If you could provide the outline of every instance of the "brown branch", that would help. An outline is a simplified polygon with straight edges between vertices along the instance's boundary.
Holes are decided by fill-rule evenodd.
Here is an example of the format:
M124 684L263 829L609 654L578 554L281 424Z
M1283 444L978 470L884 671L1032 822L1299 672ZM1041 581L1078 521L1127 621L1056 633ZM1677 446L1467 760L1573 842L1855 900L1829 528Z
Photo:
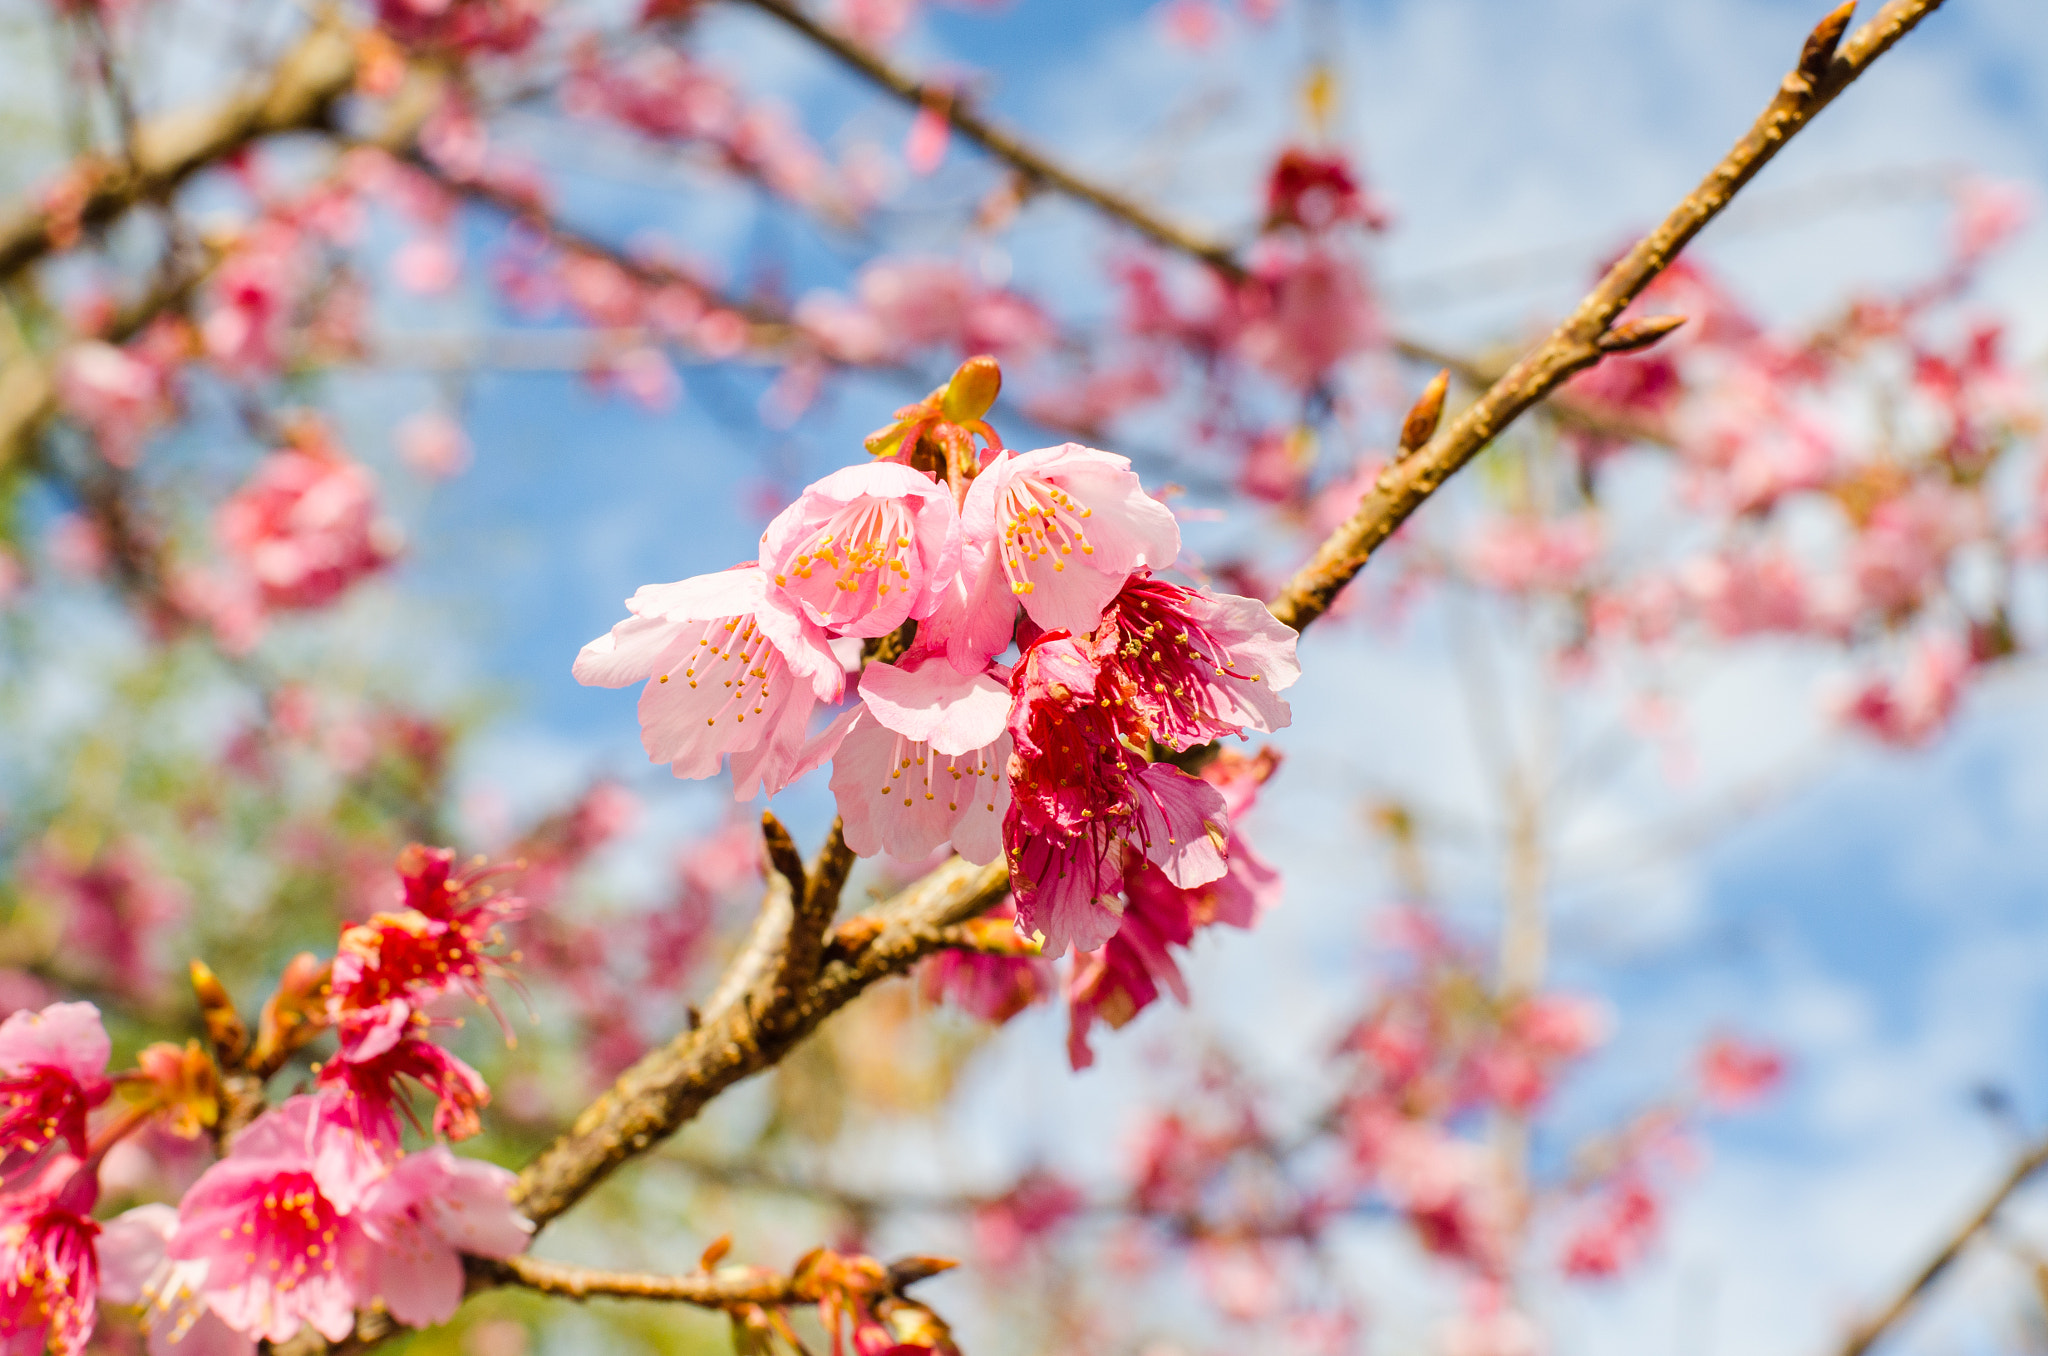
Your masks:
M1984 1232L2008 1200L2048 1163L2048 1139L2043 1140L2022 1154L1980 1206L1955 1229L1897 1293L1875 1315L1856 1326L1840 1348L1837 1356L1862 1356L1915 1306L1977 1236Z
M1940 4L1942 0L1892 0L1821 66L1807 60L1785 79L1764 112L1699 186L1615 265L1566 320L1524 356L1420 452L1387 469L1350 519L1323 545L1276 599L1271 609L1282 622L1300 629L1322 613L1377 548L1433 493L1523 412L1602 356L1601 342L1622 312L1785 143L1878 58ZM1843 12L1838 11L1822 23L1823 30Z
M673 1275L618 1272L524 1256L499 1260L470 1258L468 1264L471 1290L491 1286L514 1286L579 1301L594 1297L634 1298L678 1302L722 1310L743 1306L774 1307L817 1301L822 1291L816 1282L752 1267L725 1267L713 1272ZM894 1294L947 1268L935 1259L912 1256L889 1265L887 1293Z
M824 1020L876 982L901 972L949 942L948 927L984 912L1007 893L1007 874L1000 862L978 868L955 858L868 915L849 922L827 942L828 953L813 982L799 991L775 990L772 973L757 981L743 996L635 1064L522 1172L515 1195L525 1215L542 1226L580 1199L619 1166L673 1133L723 1089L774 1064Z
M1204 261L1233 280L1242 280L1247 272L1228 247L1159 217L1141 205L1067 169L1014 134L996 126L977 113L955 90L915 79L860 44L812 19L790 0L744 0L806 37L870 80L910 104L940 112L955 131L1014 168L1031 183L1049 187L1091 205L1165 247Z
M75 200L63 208L39 202L19 206L0 221L0 279L9 278L48 252L64 248L81 227L103 225L139 202L163 198L190 174L267 135L323 125L335 100L352 88L358 66L354 35L330 20L322 20L283 57L263 82L213 104L176 110L142 122L134 131L131 161L92 157L75 162L61 182Z

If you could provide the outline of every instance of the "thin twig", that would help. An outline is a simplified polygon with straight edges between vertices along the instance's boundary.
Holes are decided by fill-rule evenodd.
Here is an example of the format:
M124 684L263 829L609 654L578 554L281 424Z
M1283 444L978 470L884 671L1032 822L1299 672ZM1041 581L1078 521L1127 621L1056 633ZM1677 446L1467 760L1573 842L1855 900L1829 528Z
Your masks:
M1366 495L1350 520L1326 542L1273 603L1274 616L1298 629L1321 614L1377 548L1454 473L1472 459L1525 410L1603 356L1602 343L1625 308L1672 262L1678 253L1791 138L1890 47L1939 6L1942 0L1893 0L1836 51L1832 41L1819 51L1811 38L1798 70L1787 76L1765 110L1738 143L1671 214L1622 258L1562 324L1520 360L1417 454L1389 468ZM1823 21L1816 38L1832 24L1837 35L1850 7L1846 5Z
M78 228L105 224L139 202L162 198L192 173L267 135L323 124L334 101L351 88L358 68L354 35L334 23L322 21L290 50L262 83L214 104L176 110L142 122L134 131L131 163L90 157L75 162L66 175L80 199L72 209L54 210L40 201L20 205L0 221L0 281L9 278L45 254L65 247Z
M2044 1139L2019 1157L2002 1180L1973 1213L1956 1228L1896 1294L1872 1317L1857 1326L1839 1349L1837 1356L1862 1356L1915 1306L1921 1297L1950 1268L1968 1245L1989 1226L2004 1204L2042 1168L2048 1165L2048 1139Z

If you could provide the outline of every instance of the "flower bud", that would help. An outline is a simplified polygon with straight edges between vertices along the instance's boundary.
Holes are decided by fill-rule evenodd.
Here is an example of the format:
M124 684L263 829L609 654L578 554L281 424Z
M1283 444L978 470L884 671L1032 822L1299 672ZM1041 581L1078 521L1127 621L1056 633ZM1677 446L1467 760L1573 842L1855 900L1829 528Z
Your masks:
M1001 386L1001 374L997 359L987 355L978 355L963 362L950 380L941 398L941 411L946 421L958 424L974 422L984 418L995 402Z
M231 1065L239 1063L248 1048L248 1031L232 1000L216 976L204 962L195 958L190 963L191 981L213 1049L221 1060Z
M125 1096L166 1114L166 1128L183 1139L193 1139L220 1120L221 1088L217 1065L196 1040L189 1040L183 1048L167 1042L152 1043L137 1054L138 1078L126 1085Z

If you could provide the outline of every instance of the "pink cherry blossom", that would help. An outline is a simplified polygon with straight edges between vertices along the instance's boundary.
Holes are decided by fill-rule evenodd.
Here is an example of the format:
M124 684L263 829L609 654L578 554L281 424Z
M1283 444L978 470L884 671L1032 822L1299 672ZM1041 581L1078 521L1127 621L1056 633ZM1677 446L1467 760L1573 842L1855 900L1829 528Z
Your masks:
M1105 609L1094 643L1104 668L1115 676L1123 699L1142 717L1154 739L1177 751L1250 729L1270 733L1290 724L1291 710L1277 693L1299 679L1295 631L1281 623L1258 600L1175 585L1139 569Z
M59 362L55 379L59 398L66 412L91 431L105 460L118 467L133 467L150 429L170 413L169 365L138 349L123 348L99 341L86 341L66 350Z
M1085 644L1055 631L1031 645L1013 674L1010 730L1016 744L1010 765L1012 804L1003 829L1021 931L1043 934L1046 954L1059 955L1071 944L1090 951L1114 934L1119 921L1116 899L1122 876L1125 844L1160 868L1168 881L1185 888L1205 884L1225 873L1222 845L1228 824L1221 797L1212 786L1167 764L1150 764L1132 748L1127 708L1107 699L1121 694L1100 689L1104 669Z
M453 1316L464 1295L463 1253L494 1258L511 1257L525 1250L533 1227L511 1205L515 1175L493 1164L457 1158L443 1146L405 1156L369 1189L357 1213L365 1236L371 1245L362 1279L365 1299L382 1302L399 1322L416 1327L443 1323Z
M172 1261L165 1250L179 1220L176 1208L162 1204L147 1204L130 1210L102 1225L98 1243L102 1298L116 1304L142 1307L149 1356L255 1356L256 1339L234 1330L199 1299L207 1268L204 1261Z
M1488 524L1472 544L1469 553L1471 571L1484 583L1507 592L1565 592L1582 585L1589 567L1597 560L1602 546L1599 519L1590 513L1560 518L1515 515L1497 519Z
M1169 567L1179 554L1179 530L1170 510L1144 492L1127 459L1072 443L1023 453L999 452L976 477L961 508L965 545L961 567L964 608L947 632L950 658L963 668L973 669L1008 645L1018 603L1039 628L1086 634L1137 567Z
M831 787L838 805L848 846L864 857L881 851L905 861L919 861L949 842L962 857L978 864L993 861L1001 849L1003 820L1011 799L1006 774L1012 743L1006 728L1010 705L1009 691L992 676L966 676L935 655L917 667L871 664L860 681L861 703L822 738L833 743Z
M341 1143L359 1132L322 1099L300 1095L262 1116L237 1137L231 1154L207 1170L185 1195L166 1254L174 1261L206 1263L197 1287L200 1297L229 1326L252 1337L283 1343L307 1325L334 1342L353 1331L356 1309L364 1297L363 1277L373 1251L353 1210L381 1174L379 1146Z
M1389 225L1388 211L1367 193L1350 163L1341 155L1290 146L1279 155L1268 177L1266 195L1266 227L1294 226L1314 231L1327 229L1346 222L1355 222L1377 231Z
M284 360L282 348L289 325L292 301L305 284L307 270L298 229L280 220L265 218L238 240L214 275L199 329L207 354L233 377L257 377L274 373Z
M1889 619L1908 615L1940 586L1949 561L1956 549L1983 529L1983 502L1973 495L1924 482L1877 505L1850 549L1847 564L1860 605Z
M113 1087L105 1072L112 1047L96 1007L88 1002L56 1003L37 1011L17 1011L0 1024L0 1150L0 1178L15 1182L42 1160L47 1150L60 1141L81 1159L86 1153L88 1113L107 1098Z
M1339 362L1378 343L1383 335L1379 313L1359 261L1326 240L1284 236L1267 236L1255 247L1251 261L1252 276L1243 293L1244 322L1237 341L1240 352L1253 364L1294 387L1307 389L1324 380Z
M1746 553L1727 552L1700 558L1684 568L1679 578L1707 625L1718 637L1730 638L1769 633L1798 634L1817 621L1805 576L1796 561L1783 551L1769 550Z
M984 1021L1000 1024L1048 996L1053 990L1055 979L1052 963L1041 956L1004 956L949 949L927 959L919 969L922 991L929 1002L949 1001ZM1015 921L1014 905L1008 900L983 916L991 919Z
M1126 902L1120 926L1099 951L1078 959L1067 990L1070 1011L1069 1060L1077 1070L1094 1062L1087 1035L1098 1017L1117 1029L1158 998L1161 984L1183 1003L1189 995L1169 947L1189 947L1196 929L1220 923L1247 929L1279 899L1279 874L1246 844L1237 830L1238 817L1250 810L1258 788L1279 761L1270 751L1253 760L1226 748L1202 769L1203 780L1219 789L1232 826L1226 845L1227 868L1221 878L1190 888L1177 887L1151 862L1136 858L1127 865L1122 887Z
M883 462L844 468L816 482L770 523L760 542L762 570L771 574L780 593L815 623L835 635L874 637L891 633L906 620L928 618L942 601L959 567L960 522L951 494L924 474L899 463Z
M379 515L376 487L370 473L314 432L301 438L302 446L272 452L220 510L216 529L224 547L248 575L264 607L275 611L324 607L360 579L387 566L398 555L396 531Z
M790 780L803 753L809 717L817 704L838 701L845 675L819 627L783 600L760 568L750 565L669 584L643 586L626 604L632 616L582 649L572 671L581 684L613 687L646 680L639 706L643 743L652 761L667 761L678 778L715 776L724 757L731 755L736 799L747 800L758 786L772 795Z
M1904 747L1920 746L1946 726L1956 709L1973 666L1968 646L1947 635L1932 635L1919 640L1906 659L1903 673L1895 680L1888 676L1873 677L1838 703L1839 717L1885 742Z
M1702 1094L1711 1105L1721 1110L1737 1110L1751 1106L1774 1090L1784 1078L1785 1064L1784 1057L1771 1047L1721 1035L1709 1042L1698 1058L1698 1078Z
M1627 1172L1600 1195L1588 1217L1582 1220L1566 1241L1562 1265L1567 1275L1586 1279L1615 1277L1640 1262L1654 1242L1661 1227L1662 1211L1659 1201L1637 1174Z
M394 1040L384 1039L385 1026L360 1018L341 1027L341 1050L319 1070L318 1085L356 1099L358 1124L397 1135L397 1113L411 1114L400 1087L402 1082L416 1083L434 1099L433 1131L451 1140L465 1139L481 1131L480 1109L491 1100L487 1085L474 1069L435 1043L411 1031ZM410 1025L424 1025L423 1017Z
M397 429L396 438L400 456L412 470L431 479L444 479L457 475L467 468L471 459L470 443L460 423L441 410L425 410L408 418Z
M89 1217L99 1191L94 1171L68 1156L53 1160L35 1185L0 1198L0 1351L9 1356L80 1356L96 1322L100 1274L95 1239L100 1227Z
M974 1243L984 1265L1000 1273L1014 1268L1032 1247L1042 1244L1085 1206L1085 1197L1074 1185L1046 1171L1032 1171L1001 1197L976 1206L970 1226Z

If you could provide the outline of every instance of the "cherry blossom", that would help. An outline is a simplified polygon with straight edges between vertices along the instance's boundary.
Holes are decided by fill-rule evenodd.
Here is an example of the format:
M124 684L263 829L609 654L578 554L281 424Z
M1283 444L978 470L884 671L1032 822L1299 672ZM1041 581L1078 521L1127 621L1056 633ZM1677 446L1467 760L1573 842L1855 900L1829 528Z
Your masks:
M112 1303L141 1307L150 1356L255 1356L256 1339L233 1329L198 1298L208 1266L204 1261L173 1261L166 1250L179 1221L175 1206L146 1203L102 1224L98 1244L102 1298Z
M863 857L880 851L906 861L920 861L948 842L967 861L992 862L1001 851L1003 819L1010 801L1007 773L1012 741L1006 728L1010 704L1009 690L993 676L965 676L941 658L927 655L917 667L876 664L868 667L860 680L861 703L824 736L834 761L830 785L837 801L848 846Z
M89 1216L99 1194L95 1172L67 1156L50 1161L37 1183L0 1197L0 1350L25 1356L48 1351L60 1356L80 1356L96 1322L101 1273L95 1241L100 1228Z
M817 625L780 598L763 569L750 565L669 584L643 586L626 604L631 617L583 648L574 664L574 677L586 685L617 687L646 680L639 706L644 747L653 761L667 761L678 778L715 776L724 757L731 755L736 799L749 799L757 787L772 795L790 780L802 755L809 717L817 703L836 703L843 689L843 670Z
M1127 459L1072 443L1023 453L1000 452L980 470L962 505L964 608L948 629L949 655L958 666L972 670L1008 645L1017 605L1042 629L1086 634L1137 567L1171 567L1180 550L1179 530L1169 509L1145 494Z
M958 569L960 526L952 496L926 476L902 464L885 462L844 468L815 483L769 524L761 539L761 570L772 575L778 592L814 623L835 635L871 637L889 634L906 620L928 618L944 598Z
M249 578L263 607L273 610L311 609L327 605L358 580L387 566L397 557L396 531L380 516L375 484L368 471L345 456L318 430L302 425L295 445L268 454L247 483L221 507L216 527L223 546Z
M1339 362L1378 343L1382 330L1378 309L1356 262L1327 241L1269 235L1255 247L1243 301L1245 316L1237 343L1246 360L1292 386L1306 389L1323 380Z
M415 1327L443 1323L453 1316L464 1295L463 1254L502 1259L524 1251L533 1228L510 1204L515 1175L497 1165L457 1158L444 1147L436 1146L404 1157L370 1187L358 1211L363 1234L371 1245L362 1280L365 1297L382 1303L398 1321Z
M38 1011L17 1011L0 1024L0 1150L0 1179L15 1182L42 1162L47 1151L60 1142L80 1159L87 1153L87 1114L107 1098L113 1087L106 1074L111 1045L96 1006L86 1002L55 1003Z
M1116 931L1124 843L1148 859L1174 884L1187 888L1213 881L1226 870L1221 848L1227 828L1222 798L1213 787L1167 764L1150 764L1128 744L1131 734L1114 690L1102 691L1103 667L1083 643L1054 631L1029 646L1012 676L1010 731L1016 744L1010 767L1012 802L1003 830L1021 932L1041 934L1047 954L1060 955L1071 944L1085 951L1101 945Z
M1698 1076L1702 1094L1711 1105L1721 1110L1735 1110L1751 1106L1774 1090L1784 1078L1785 1060L1777 1051L1769 1047L1728 1036L1720 1036L1709 1042L1698 1058Z
M98 341L87 341L68 348L57 365L56 387L65 411L91 431L105 460L118 467L133 468L150 430L170 413L170 355L153 352L150 346L121 347Z
M1175 751L1249 730L1271 733L1291 723L1289 704L1277 694L1299 678L1294 631L1278 622L1258 600L1175 585L1139 569L1106 608L1093 643L1105 671L1117 685L1119 698L1139 715L1151 737Z

